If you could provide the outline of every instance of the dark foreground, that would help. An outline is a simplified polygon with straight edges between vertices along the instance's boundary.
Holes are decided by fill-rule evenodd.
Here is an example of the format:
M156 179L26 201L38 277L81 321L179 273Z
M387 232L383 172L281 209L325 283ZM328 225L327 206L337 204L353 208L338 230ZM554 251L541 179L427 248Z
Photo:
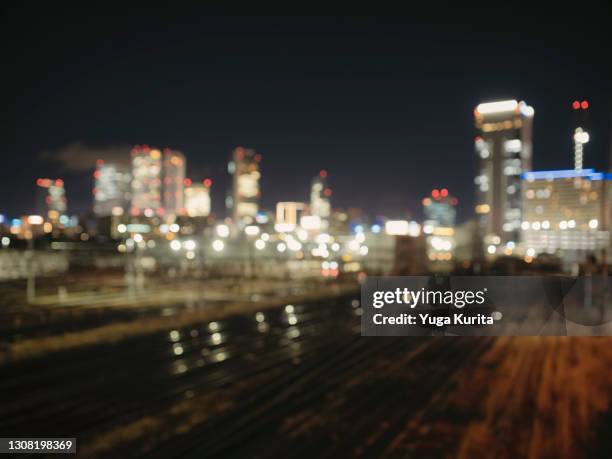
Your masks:
M131 338L118 344L90 347L0 366L0 436L78 437L79 457L337 457L350 456L375 457L610 457L612 429L612 338L360 338L359 333L359 305L350 297L322 303L299 304L197 325L190 328Z

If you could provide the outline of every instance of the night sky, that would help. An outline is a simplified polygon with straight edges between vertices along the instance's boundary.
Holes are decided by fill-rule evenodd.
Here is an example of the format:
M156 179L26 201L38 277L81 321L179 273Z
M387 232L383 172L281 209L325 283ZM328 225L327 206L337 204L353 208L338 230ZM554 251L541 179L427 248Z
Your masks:
M278 200L306 200L311 178L323 167L328 170L334 192L333 207L362 207L372 215L421 216L420 199L434 187L445 187L458 197L460 218L471 216L475 163L473 109L479 102L504 98L522 99L534 107L534 169L572 168L572 100L589 99L589 129L592 141L586 146L585 166L606 169L610 150L612 99L611 7L580 4L577 12L537 11L508 1L506 11L441 11L435 16L409 11L327 11L325 16L237 9L233 11L177 9L170 3L165 9L115 9L39 7L3 9L0 33L2 51L0 210L17 216L34 210L34 180L40 176L65 178L71 214L86 211L90 205L91 174L96 158L128 158L130 145L145 144L182 150L188 158L188 175L194 179L214 178L214 211L223 214L223 200L228 180L225 163L234 145L256 148L262 154L263 206L271 209Z

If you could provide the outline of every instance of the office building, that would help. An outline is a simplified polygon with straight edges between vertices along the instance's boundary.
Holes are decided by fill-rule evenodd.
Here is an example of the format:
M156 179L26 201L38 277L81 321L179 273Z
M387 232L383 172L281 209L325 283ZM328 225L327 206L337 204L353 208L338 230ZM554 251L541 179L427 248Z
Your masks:
M209 217L211 210L211 206L210 189L212 185L212 181L210 179L206 179L201 183L191 183L191 180L186 181L185 194L185 208L187 216L196 218L199 217Z
M311 185L310 202L310 213L313 217L317 217L320 222L320 229L327 229L329 226L329 220L331 213L331 206L330 199L332 192L327 183L328 172L322 169L317 176L313 180Z
M451 261L453 257L453 252L455 247L454 230L455 225L457 200L454 196L450 195L446 188L432 190L431 195L424 198L422 202L425 216L425 220L423 226L423 231L426 235L427 247L427 253L429 260L437 262L442 261Z
M98 217L107 217L113 215L122 215L129 207L131 196L131 178L130 167L115 163L107 163L102 160L98 160L96 164L96 169L94 173L94 184L93 195L94 201L93 208L94 214Z
M274 227L277 232L290 232L296 229L300 221L306 206L301 202L278 202L276 208L276 218Z
M520 235L521 225L521 174L531 170L532 150L532 126L534 109L525 103L514 100L507 100L496 102L479 104L474 111L476 128L480 131L475 140L475 148L478 159L478 171L475 178L476 192L476 202L475 211L478 217L480 238L483 242L482 247L490 255L495 255L504 246L509 243L516 243Z
M431 225L437 227L454 227L455 225L457 200L454 196L450 195L447 189L443 188L441 189L434 189L430 196L425 197L422 201L425 218L424 225Z
M66 213L67 207L67 200L64 185L64 181L61 179L37 178L36 183L37 187L36 196L36 212L45 219L53 220L57 220Z
M145 145L145 146L137 146L132 149L132 187L131 212L133 216L143 215L147 217L152 217L157 214L159 215L163 214L162 203L162 153L157 149L153 149Z
M231 214L234 223L239 224L250 224L254 222L259 210L260 188L259 182L261 177L260 172L260 167L261 155L252 149L246 149L242 147L238 147L233 150L230 161L228 164L228 171L232 176L232 191L226 202L228 210Z
M523 219L521 225L522 233L521 242L526 255L532 257L542 253L557 255L566 263L581 262L590 254L600 257L610 246L609 222L611 183L612 175L596 172L592 169L584 169L580 171L569 170L528 172L522 175Z
M163 151L162 173L163 177L163 197L162 201L163 213L167 218L172 218L185 213L184 198L185 200L185 190L184 186L186 170L186 163L184 155L177 151L166 148Z

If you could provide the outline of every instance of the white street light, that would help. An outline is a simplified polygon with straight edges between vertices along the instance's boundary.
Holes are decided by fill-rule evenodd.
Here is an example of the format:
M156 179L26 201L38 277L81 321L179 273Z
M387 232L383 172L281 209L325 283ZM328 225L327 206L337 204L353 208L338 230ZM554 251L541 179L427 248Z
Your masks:
M244 231L247 236L256 236L260 233L260 229L258 226L254 225L249 225L244 228Z
M229 226L225 225L226 224L221 224L216 227L216 232L218 236L222 238L226 238L229 236L230 232Z
M255 245L256 249L261 250L262 250L265 248L266 244L262 239L259 239L255 241Z
M186 250L191 251L195 250L196 246L196 242L193 240L188 240L183 243L183 246Z

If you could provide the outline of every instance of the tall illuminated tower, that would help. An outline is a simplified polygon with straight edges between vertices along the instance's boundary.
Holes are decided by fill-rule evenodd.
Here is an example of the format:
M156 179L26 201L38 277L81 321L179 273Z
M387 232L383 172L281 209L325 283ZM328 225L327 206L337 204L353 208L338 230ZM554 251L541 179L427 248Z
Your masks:
M172 217L173 216L184 214L184 186L186 170L186 163L184 155L177 151L166 148L163 152L163 168L162 172L163 178L163 195L162 204L164 215Z
M432 190L431 196L427 196L422 200L425 217L424 225L430 225L434 227L441 227L454 228L455 226L457 198L449 194L448 190L445 188Z
M588 101L585 100L581 101L576 100L571 104L575 114L575 120L574 122L577 127L574 130L573 136L574 146L574 168L576 172L582 171L584 162L584 145L589 142L589 134L586 129L587 127L587 117L589 105Z
M211 209L210 189L212 185L212 180L208 178L201 183L192 183L190 179L186 179L185 184L185 207L187 216L192 217L205 217L209 216Z
M312 216L319 217L321 224L321 228L324 229L328 228L329 224L329 219L331 212L331 206L330 199L332 192L331 188L328 187L327 178L327 171L321 170L317 176L312 181L310 197L310 211Z
M261 157L254 149L246 149L239 146L233 150L230 161L228 164L228 171L232 176L232 193L226 201L228 209L231 213L234 223L242 223L249 224L254 221L259 209L260 188L259 183L261 176L259 169Z
M95 183L93 192L94 198L94 214L98 217L105 217L114 214L121 214L128 209L131 195L131 176L129 167L121 164L111 163L107 163L99 159L96 163L96 169L94 173L94 181Z
M480 235L484 247L490 255L496 254L501 246L515 244L519 239L521 224L521 174L531 170L532 150L532 128L534 109L525 103L513 100L479 104L474 111L476 128L480 131L475 140L475 147L478 158L478 172L475 178L476 192L476 205L475 210L478 216Z
M36 211L45 219L55 220L66 213L67 207L67 203L66 194L64 186L64 181L61 179L37 178L36 183L37 187L36 198Z
M132 188L131 211L133 216L143 215L147 217L152 217L156 214L163 214L161 193L162 191L162 166L161 151L145 146L135 146L132 150Z

